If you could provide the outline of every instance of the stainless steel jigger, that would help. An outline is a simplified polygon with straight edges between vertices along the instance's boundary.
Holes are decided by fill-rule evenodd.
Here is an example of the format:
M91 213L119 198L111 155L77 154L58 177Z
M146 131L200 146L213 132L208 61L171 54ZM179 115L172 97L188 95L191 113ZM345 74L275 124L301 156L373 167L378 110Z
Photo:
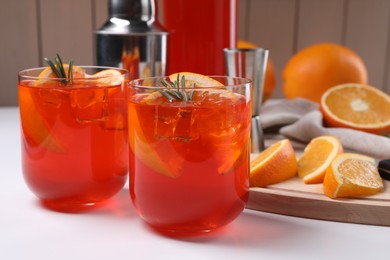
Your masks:
M260 111L262 102L264 81L268 58L269 53L268 49L259 48L251 49L236 48L232 49L228 48L224 49L226 70L227 70L227 76L244 77L252 80L252 111L251 134L251 153L258 153L265 149L264 142L264 134L260 119Z

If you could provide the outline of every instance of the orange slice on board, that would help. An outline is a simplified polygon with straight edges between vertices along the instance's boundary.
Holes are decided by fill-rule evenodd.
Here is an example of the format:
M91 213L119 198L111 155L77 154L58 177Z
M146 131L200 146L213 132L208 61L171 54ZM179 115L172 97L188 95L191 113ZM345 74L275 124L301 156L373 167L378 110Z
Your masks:
M296 175L297 171L297 161L295 153L290 141L288 139L284 139L272 145L260 153L256 158L251 161L250 166L250 187L262 187L273 184L278 183L291 178Z
M374 158L358 154L350 153L338 154L328 168L324 179L323 190L325 195L331 198L359 196L367 196L375 194L382 191L384 188L383 182L379 174Z
M325 175L326 170L330 164L337 155L343 151L342 146L338 139L336 137L328 136L321 136L311 140L304 150L301 156L298 161L298 176L302 179L305 184L311 184L322 183Z
M374 87L362 84L354 84L345 84L332 87L323 94L321 100L321 110L323 114L325 124L330 127L342 127L355 129L377 134L386 134L390 133L390 96Z

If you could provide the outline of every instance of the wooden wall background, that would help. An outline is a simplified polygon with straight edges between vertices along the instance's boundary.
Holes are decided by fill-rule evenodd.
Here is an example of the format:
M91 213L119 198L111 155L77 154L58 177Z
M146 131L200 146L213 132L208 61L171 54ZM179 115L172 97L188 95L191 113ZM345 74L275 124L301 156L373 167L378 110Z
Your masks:
M290 57L298 50L311 44L319 42L333 42L345 45L357 52L364 60L368 69L370 84L375 86L390 94L390 0L238 0L239 6L239 39L248 40L266 48L270 49L270 56L275 66L277 73L277 88L273 97L282 97L282 87L281 71ZM17 105L17 71L24 69L43 65L43 57L53 57L60 52L65 62L73 57L78 65L94 64L94 50L93 31L101 26L107 18L107 0L0 0L0 105L7 106Z

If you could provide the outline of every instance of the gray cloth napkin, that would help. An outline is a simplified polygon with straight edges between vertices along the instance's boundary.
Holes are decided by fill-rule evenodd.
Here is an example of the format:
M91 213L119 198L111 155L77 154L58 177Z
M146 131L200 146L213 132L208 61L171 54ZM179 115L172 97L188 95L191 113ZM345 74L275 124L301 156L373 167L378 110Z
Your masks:
M264 129L280 126L279 133L288 138L292 138L301 142L307 143L313 138L324 135L329 135L337 137L343 145L344 150L358 153L373 157L377 159L390 159L390 138L388 137L367 133L361 131L344 128L328 128L323 125L323 118L317 103L300 98L289 100L271 100L265 103L262 107L260 116L262 125Z

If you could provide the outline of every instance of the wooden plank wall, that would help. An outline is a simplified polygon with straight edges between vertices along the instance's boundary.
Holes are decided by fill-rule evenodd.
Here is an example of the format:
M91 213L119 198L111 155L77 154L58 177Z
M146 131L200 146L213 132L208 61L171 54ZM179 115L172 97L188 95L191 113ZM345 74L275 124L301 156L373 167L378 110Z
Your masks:
M357 52L364 60L368 69L370 83L390 94L390 25L390 0L238 0L239 6L239 39L248 40L266 48L270 49L270 56L275 66L277 74L277 88L273 97L283 97L281 73L288 59L297 51L311 44L322 42L333 42L345 45ZM101 26L107 18L107 0L0 0L0 75L1 79L0 94L0 105L8 106L17 105L17 72L22 69L44 65L41 57L54 57L56 53L60 53L65 61L73 57L78 64L94 64L94 48L93 31Z

